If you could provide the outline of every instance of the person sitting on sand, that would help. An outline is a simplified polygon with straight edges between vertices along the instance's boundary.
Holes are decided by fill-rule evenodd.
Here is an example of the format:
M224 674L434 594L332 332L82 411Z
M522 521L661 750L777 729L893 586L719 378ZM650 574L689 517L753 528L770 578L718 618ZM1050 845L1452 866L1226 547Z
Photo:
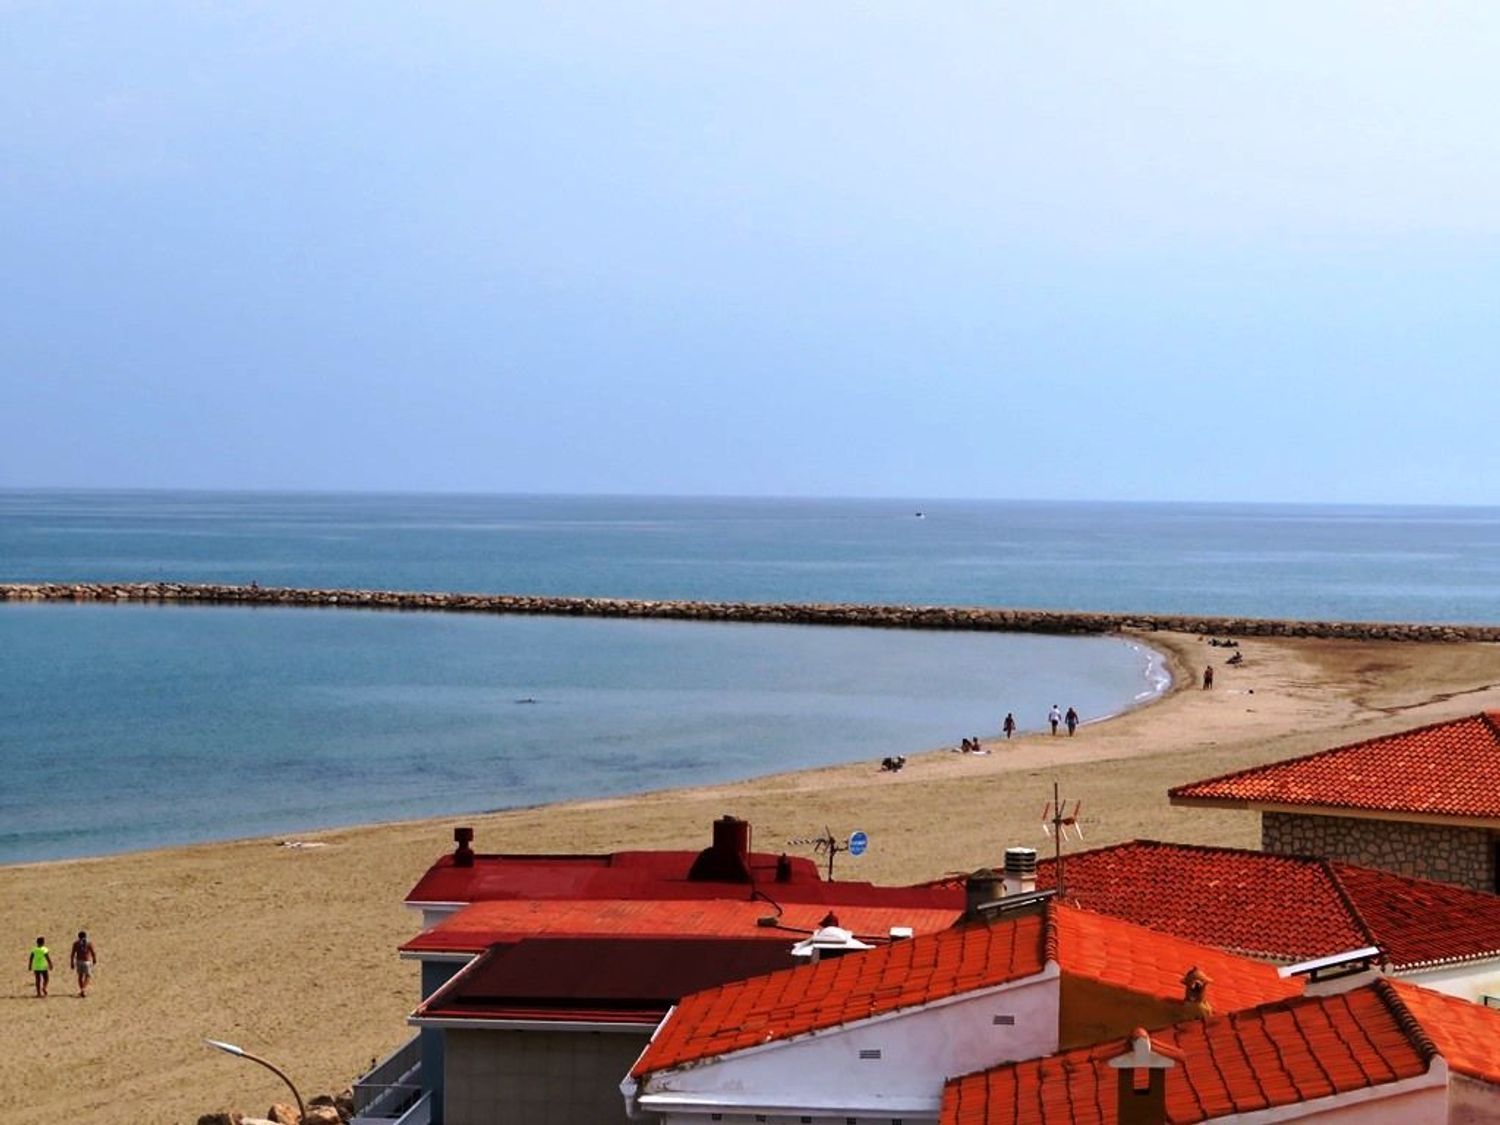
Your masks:
M76 973L79 987L79 998L86 997L91 982L93 969L97 959L96 951L85 931L80 931L72 947L70 954L70 965Z
M1006 714L1002 727L1004 734L1007 739L1011 738L1017 728L1017 724L1012 712Z
M52 965L49 952L43 936L38 936L35 945L29 952L28 965L34 977L35 994L37 998L45 998L48 994L49 975Z

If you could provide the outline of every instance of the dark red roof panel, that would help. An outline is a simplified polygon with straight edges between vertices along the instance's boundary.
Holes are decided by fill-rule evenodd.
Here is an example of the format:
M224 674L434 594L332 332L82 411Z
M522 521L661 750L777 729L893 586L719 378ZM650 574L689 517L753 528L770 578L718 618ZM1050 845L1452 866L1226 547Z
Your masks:
M1500 712L1486 712L1242 771L1174 788L1168 794L1174 802L1237 802L1248 806L1273 805L1349 809L1402 814L1500 821Z
M627 939L545 938L495 946L426 1001L417 1011L418 1018L527 1019L656 1022L684 994L791 966L790 942L774 943L753 939L693 938L643 938Z

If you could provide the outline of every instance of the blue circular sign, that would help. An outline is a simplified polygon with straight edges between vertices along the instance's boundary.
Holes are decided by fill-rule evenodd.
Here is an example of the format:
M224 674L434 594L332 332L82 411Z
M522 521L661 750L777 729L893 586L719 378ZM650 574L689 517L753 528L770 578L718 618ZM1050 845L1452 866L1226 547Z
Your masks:
M858 856L862 854L867 850L868 844L868 836L862 831L856 831L850 837L848 843L848 851L853 856Z

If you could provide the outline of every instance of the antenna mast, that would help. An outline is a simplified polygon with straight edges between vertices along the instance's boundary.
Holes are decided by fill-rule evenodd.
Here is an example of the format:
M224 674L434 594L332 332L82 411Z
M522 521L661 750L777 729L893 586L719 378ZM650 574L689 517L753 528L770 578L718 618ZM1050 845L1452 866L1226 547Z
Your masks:
M813 845L816 854L827 856L827 881L834 882L834 861L837 853L849 851L849 841L845 840L841 845L826 824L824 834L816 837L800 837L787 840L788 845Z
M1083 835L1080 819L1081 800L1075 800L1071 813L1066 810L1065 803L1061 800L1058 781L1054 780L1053 800L1044 805L1042 817L1044 831L1053 837L1054 847L1056 893L1059 898L1064 897L1066 887L1063 851L1063 844L1070 828L1081 840Z

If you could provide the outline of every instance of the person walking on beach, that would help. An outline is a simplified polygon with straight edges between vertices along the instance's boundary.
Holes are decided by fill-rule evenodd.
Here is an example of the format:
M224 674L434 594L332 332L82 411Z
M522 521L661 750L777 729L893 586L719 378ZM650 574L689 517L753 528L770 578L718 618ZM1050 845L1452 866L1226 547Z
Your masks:
M86 997L92 976L92 972L97 959L96 951L85 931L80 931L70 953L70 966L77 974L80 998Z
M1059 724L1062 719L1062 713L1059 708L1055 703L1049 711L1048 718L1052 735L1056 736L1058 732L1058 728Z
M1071 705L1067 711L1065 717L1065 721L1069 736L1073 736L1079 723L1079 715Z
M1004 719L1002 728L1006 739L1010 739L1013 735L1017 727L1017 724L1013 714L1008 712Z
M1212 664L1205 667L1202 680L1202 686L1203 690L1208 690L1213 687L1214 679L1214 672Z
M35 994L37 998L45 998L48 994L49 975L52 965L50 955L43 936L38 936L35 945L29 952L28 966L34 977Z

